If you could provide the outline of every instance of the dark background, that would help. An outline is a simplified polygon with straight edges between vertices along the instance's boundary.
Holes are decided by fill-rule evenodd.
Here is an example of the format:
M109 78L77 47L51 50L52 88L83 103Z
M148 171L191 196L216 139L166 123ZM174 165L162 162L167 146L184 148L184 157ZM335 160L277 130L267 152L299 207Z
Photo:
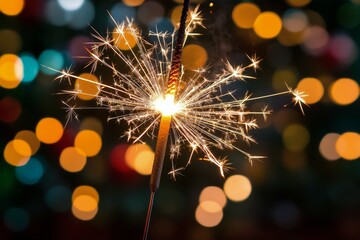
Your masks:
M207 51L209 58L208 62L218 68L221 59L226 58L235 65L243 62L245 54L255 53L262 59L261 70L256 73L257 80L240 85L256 95L273 93L271 80L275 71L282 68L295 69L297 81L305 77L315 77L324 81L325 93L321 101L306 108L304 117L297 107L282 108L282 104L290 102L291 98L270 99L268 103L274 111L268 125L252 133L259 144L247 148L259 152L269 157L263 162L252 166L235 152L225 153L232 162L233 169L227 176L238 174L247 176L252 184L252 192L249 198L242 202L232 202L228 200L221 223L213 228L207 228L200 225L194 217L200 192L204 187L213 185L222 187L225 179L220 176L216 167L197 160L174 182L164 174L155 202L150 230L150 239L354 239L360 239L360 162L343 160L327 161L319 152L320 141L326 133L360 132L358 100L348 106L339 106L330 100L327 91L330 82L342 77L351 78L359 82L360 72L360 61L358 57L348 65L338 62L327 55L313 56L305 52L301 45L283 46L276 39L264 40L257 37L252 30L237 29L231 18L232 9L241 1L201 1L200 8L203 12L205 29L199 31L204 35L188 41L202 45ZM115 145L127 142L120 138L125 127L106 121L107 113L96 111L82 111L80 120L90 116L98 118L103 124L103 147L99 155L89 159L85 168L80 173L67 173L58 164L59 154L64 147L71 145L79 126L76 121L69 124L61 141L52 145L42 145L37 155L44 167L44 173L39 182L33 185L22 184L16 177L15 168L4 161L3 156L0 163L0 239L141 239L149 195L149 177L140 175L133 171L119 172L110 163L110 154ZM55 49L63 54L65 61L64 67L72 65L75 71L81 71L84 63L73 59L69 50L70 40L79 35L90 37L92 31L86 23L83 27L73 27L71 22L54 24L49 19L47 9L48 1L33 0L26 1L24 10L17 16L0 15L0 29L10 29L16 31L21 39L21 47L15 50L7 48L7 42L2 46L0 54L11 53L20 54L25 52L30 53L36 58L46 49ZM0 88L0 100L10 96L21 104L22 113L12 122L0 121L0 151L22 129L34 130L37 123L42 117L51 116L65 123L65 112L61 103L62 97L55 94L64 88L52 79L56 76L44 74L41 69L34 80L11 90ZM358 1L314 0L300 9L314 11L322 17L330 37L340 33L352 38L357 54L360 38L360 6ZM71 214L71 191L80 185L92 185L100 194L99 210L95 218L90 221L81 221ZM310 134L310 142L302 152L291 154L290 161L301 162L294 168L284 157L285 147L283 143L281 129L294 122L304 125ZM112 28L107 11L122 1L88 1L94 5L94 18L88 23L101 33ZM62 200L64 208L60 211L54 211L46 202L47 193L55 184L69 190ZM254 1L262 11L275 11L280 17L292 7L284 1L273 1L259 0ZM347 22L339 16L339 9L347 4L351 6L356 14ZM26 213L25 217L15 215L13 228L7 224L9 209L21 209ZM172 9L179 4L171 1L159 1L164 8L164 17L170 17ZM145 36L151 23L139 23ZM165 164L164 170L170 169L170 164ZM139 6L130 11L137 13ZM7 114L3 107L1 114Z

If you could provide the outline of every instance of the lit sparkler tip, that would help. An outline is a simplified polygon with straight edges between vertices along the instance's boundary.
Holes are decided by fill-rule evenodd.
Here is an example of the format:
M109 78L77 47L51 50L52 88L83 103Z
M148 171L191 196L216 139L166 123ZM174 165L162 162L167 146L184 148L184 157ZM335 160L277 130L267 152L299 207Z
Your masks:
M309 106L306 102L304 98L304 97L309 96L304 92L300 92L299 90L295 89L294 90L286 84L287 87L290 94L291 93L293 95L293 99L294 105L299 105L300 108L303 115L305 115L303 107L303 104L307 106Z

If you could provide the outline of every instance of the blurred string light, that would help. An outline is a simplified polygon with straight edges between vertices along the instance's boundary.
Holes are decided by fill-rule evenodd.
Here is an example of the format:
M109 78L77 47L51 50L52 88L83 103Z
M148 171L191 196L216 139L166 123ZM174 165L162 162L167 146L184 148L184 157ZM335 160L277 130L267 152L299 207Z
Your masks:
M287 4L288 4L293 7L303 7L307 5L312 1L310 0L285 0Z
M95 13L95 9L91 1L83 0L51 0L46 3L45 10L44 14L47 20L52 24L56 26L63 26L67 25L71 28L77 29L81 29L87 27L89 23L91 23L94 17Z
M291 86L295 86L297 81L297 75L294 69L288 67L286 68L282 68L277 70L273 73L272 80L272 86L275 90L280 92L285 90L287 89L286 85Z
M98 210L99 196L99 195L95 188L94 188L90 186L84 185L78 187L73 191L72 196L72 212L74 216L81 220L86 221L93 219L96 215Z
M115 45L121 50L128 50L134 48L136 45L137 44L136 39L134 35L131 31L131 29L124 27L124 29L120 29L119 27L115 27L115 28L112 33L112 37ZM139 28L134 24L131 26L135 28L133 29L135 29Z
M57 0L57 1L62 8L67 11L72 11L77 10L84 4L84 0Z
M5 53L15 53L19 52L22 47L22 40L18 32L14 30L10 29L1 29L0 32L0 52Z
M195 44L189 44L184 47L182 54L182 62L185 69L192 70L200 69L200 68L204 67L208 59L208 55L206 50L202 46Z
M151 148L151 147L146 144L131 144L127 149L125 155L125 162L129 168L130 168L142 175L150 175L152 170L152 167L154 159L154 153Z
M125 155L129 146L128 144L119 144L115 146L114 146L112 150L111 149L110 158L112 168L122 173L124 173L129 172L132 168L126 163L125 159Z
M82 170L85 166L87 159L85 154L83 150L79 148L75 147L68 147L64 149L63 149L60 155L60 166L65 170L69 172L78 172Z
M332 161L336 160L340 158L340 156L337 152L335 148L336 143L340 135L341 134L335 133L329 133L325 135L320 142L319 146L319 150L322 156L327 160Z
M15 232L21 232L25 230L28 226L30 222L30 218L28 212L26 212L23 208L14 207L7 209L4 213L3 218L5 225L11 230Z
M227 200L224 192L221 188L214 186L208 186L202 190L199 199L199 204L195 212L195 218L200 225L207 227L214 227L218 225L221 221L223 217L223 208L225 207Z
M240 175L233 175L229 177L225 180L224 187L223 187L226 197L232 201L237 202L246 200L250 195L252 190L251 182L250 181L246 176Z
M307 28L304 32L303 37L303 41L302 46L304 51L310 55L314 56L318 56L324 53L326 49L327 45L329 41L329 35L326 29L320 26L312 26Z
M284 132L283 133L283 141L286 148L290 150L295 152L299 152L304 150L308 144L310 140L310 136L309 132L306 127L300 124L294 123L296 124L291 124L285 128Z
M39 71L39 65L37 61L33 55L26 53L20 55L20 58L22 62L23 66L23 77L22 82L24 83L28 83L33 81L36 77Z
M81 122L80 126L80 130L90 130L94 131L99 135L101 136L103 133L103 126L100 120L96 118L92 117L88 117L84 119Z
M33 157L31 157L29 161L23 166L20 166L15 169L17 179L22 183L26 185L32 185L38 183L42 177L44 173L44 168L42 164L37 158Z
M335 103L339 105L347 105L351 104L357 100L359 96L360 92L359 85L355 80L348 78L340 78L333 82L333 83L329 88L329 93L331 100Z
M64 67L64 63L65 61L63 55L58 51L50 49L47 50L44 50L40 55L38 61L40 65L45 66L47 67L44 67L40 68L41 72L47 75L52 75L56 74L55 72L49 69L50 68L57 69L61 69Z
M137 12L137 14L139 21L143 24L148 25L152 23L156 20L163 17L165 12L165 10L164 8L159 2L155 1L146 1L140 6Z
M11 16L15 16L21 13L24 8L25 4L25 1L23 0L13 0L9 1L4 0L0 1L0 12L1 12L6 15Z
M24 69L23 64L21 60L17 55L11 54L5 54L1 56L0 57L0 86L7 89L13 89L17 87L21 82L23 78Z
M39 140L40 141L46 144L53 144L59 141L62 136L64 131L63 126L60 121L54 118L48 117L41 119L36 126L36 135Z
M306 92L306 96L304 96L304 100L305 100L307 104L312 104L316 103L320 101L324 94L324 88L322 82L318 79L308 77L310 78L305 78L301 79L297 85L297 89L301 92Z
M26 141L18 139L16 139L9 141L6 145L4 151L4 157L5 161L11 165L16 166L22 166L26 164L29 160L31 155L31 149L29 145Z
M130 18L135 18L136 14L136 9L132 7L126 5L122 3L117 3L111 8L110 13L112 17L113 17L115 21L120 22L125 21L127 18L132 19ZM109 24L113 26L114 26L114 22L110 20L109 19Z
M358 48L356 44L352 38L345 34L337 34L333 36L332 36L329 42L329 46L328 47L330 55L337 61L337 64L339 64L343 66L348 66L352 64L356 59L358 56Z
M254 3L248 2L244 2L246 3L240 3L235 6L232 12L232 19L237 27L247 29L251 29L256 19L261 12L260 8Z
M60 185L57 185L53 186L48 189L47 190L45 194L45 200L48 207L57 212L63 212L69 210L71 205L71 192L67 187Z
M144 3L145 0L122 0L122 1L125 5L133 7L138 6Z
M82 150L86 157L92 157L98 154L101 149L102 145L102 140L100 135L96 132L92 130L83 130L79 132L78 132L75 138L74 146Z
M280 17L275 12L267 11L259 14L256 19L253 27L256 34L260 37L266 39L270 39L275 37L280 33L282 26L282 22Z
M359 15L360 10L360 6L359 4L351 3L350 2L342 5L338 10L337 15L337 19L340 25L341 25L346 28L354 28L358 26L360 22L360 13Z
M335 148L340 157L341 157L346 160L354 160L359 158L360 156L360 136L358 133L354 132L345 132L338 137L335 144Z
M34 132L29 130L23 130L21 131L20 131L15 135L14 139L17 139L25 141L30 147L31 151L31 155L33 155L37 153L40 147L40 142Z
M15 122L19 117L20 116L22 111L22 107L19 101L16 99L12 97L5 97L1 99L0 100L0 113L1 111L0 117L0 121L9 124Z
M98 78L94 75L89 73L82 73L84 74L80 74L79 77L80 79L83 78L91 80L93 82L82 81L78 79L75 82L75 89L80 93L76 95L79 99L86 100L90 100L96 97L97 95L100 91L99 85L96 83L100 83L99 82Z

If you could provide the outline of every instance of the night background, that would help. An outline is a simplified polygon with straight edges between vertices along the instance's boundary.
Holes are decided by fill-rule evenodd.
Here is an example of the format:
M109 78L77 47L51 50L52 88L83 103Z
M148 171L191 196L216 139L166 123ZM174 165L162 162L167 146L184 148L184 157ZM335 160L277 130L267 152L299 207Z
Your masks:
M282 0L276 1L190 0L192 10L199 4L204 27L199 26L193 31L201 34L188 39L183 51L184 73L191 76L193 69L208 67L207 76L215 78L228 60L233 66L250 64L247 56L256 56L262 59L259 70L247 73L257 78L237 83L239 94L251 93L254 97L288 90L287 86L306 93L308 106L294 106L291 94L252 102L248 106L250 110L267 106L273 111L267 121L258 118L259 128L250 132L258 144L239 143L241 147L253 154L268 157L251 165L238 151L215 150L216 155L228 157L232 167L224 179L215 165L203 160L201 153L197 153L192 162L174 181L167 173L172 169L166 158L160 187L156 194L148 239L227 239L360 239L360 129L359 98L360 61L359 54L360 32L360 0ZM67 96L60 94L64 90L91 91L91 86L78 85L56 80L59 73L48 68L61 70L70 68L73 74L95 78L101 67L93 74L87 64L90 60L88 50L95 40L92 35L96 31L105 37L108 31L110 38L115 27L110 15L118 22L132 19L145 39L151 42L148 32L157 30L172 33L180 15L182 0L115 0L0 0L0 239L141 239L149 200L149 178L156 139L146 138L146 144L131 145L124 133L128 127L125 122L108 121L109 112L90 108L77 111L78 118L67 122ZM80 106L96 106L92 98L80 94L74 102ZM184 164L189 156L190 148L184 147L178 161ZM112 77L104 72L102 82Z

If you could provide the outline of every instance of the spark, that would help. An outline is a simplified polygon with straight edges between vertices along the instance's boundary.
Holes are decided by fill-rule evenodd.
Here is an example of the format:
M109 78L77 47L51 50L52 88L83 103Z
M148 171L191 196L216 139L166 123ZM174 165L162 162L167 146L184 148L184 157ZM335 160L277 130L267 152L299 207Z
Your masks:
M265 120L271 112L266 106L258 111L249 111L247 106L250 101L269 98L286 94L292 95L295 105L299 105L303 113L304 93L290 88L286 91L263 96L253 97L248 94L240 98L237 89L228 90L238 81L243 81L247 79L256 79L247 71L259 69L260 60L256 55L248 56L249 63L242 66L234 66L226 61L224 70L213 79L206 76L211 68L199 69L191 78L185 77L182 71L176 90L176 95L171 95L167 90L172 55L175 47L174 41L176 30L172 33L155 31L148 34L148 40L142 37L140 32L130 19L118 24L112 17L116 26L115 30L122 40L129 44L124 32L130 32L136 42L136 46L125 51L116 47L116 39L111 39L109 33L103 38L96 30L93 35L97 42L89 49L91 73L95 73L102 65L102 73L106 68L109 74L102 77L109 82L97 81L79 77L67 70L57 71L61 74L56 79L68 79L70 86L72 81L84 81L95 86L100 90L94 95L82 90L81 94L89 94L95 98L97 106L86 106L78 107L72 106L67 102L63 102L67 108L68 121L79 116L74 111L80 109L104 109L108 111L110 120L127 124L129 128L124 134L128 141L138 142L143 141L146 137L155 138L154 132L159 126L162 117L171 116L170 155L171 161L175 161L184 146L190 146L191 150L189 158L182 168L172 162L173 167L169 173L174 178L189 165L194 157L202 153L201 159L214 163L219 169L221 176L229 169L229 162L226 157L216 157L213 149L236 150L245 156L251 164L256 160L262 160L264 156L254 156L239 147L239 142L244 141L249 143L255 141L249 133L251 129L257 128L256 115L262 116ZM203 26L201 14L196 7L185 29L185 38L195 35L194 29L199 26ZM70 96L70 100L75 101L74 97L81 92L75 89L62 91ZM153 43L149 39L157 39ZM118 68L121 62L122 69Z

